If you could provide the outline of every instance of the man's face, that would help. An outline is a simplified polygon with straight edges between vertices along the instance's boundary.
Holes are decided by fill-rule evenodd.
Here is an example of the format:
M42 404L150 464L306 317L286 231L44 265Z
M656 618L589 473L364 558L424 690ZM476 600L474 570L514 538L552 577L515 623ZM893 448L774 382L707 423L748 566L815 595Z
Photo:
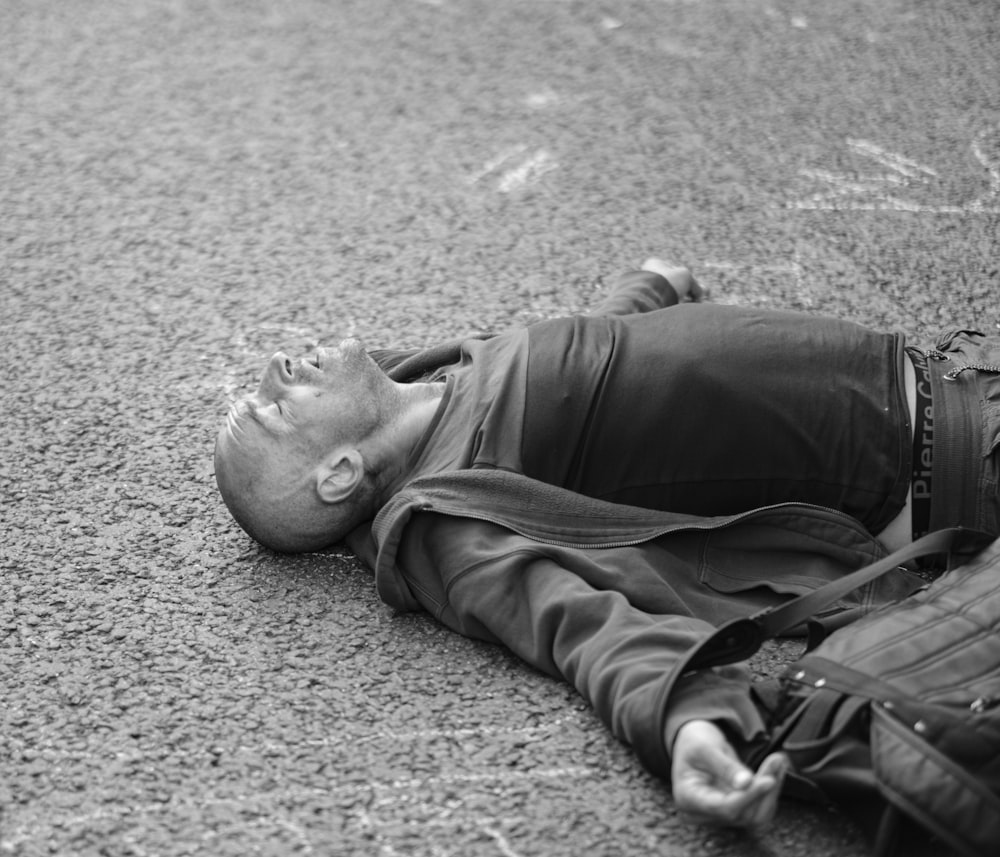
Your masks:
M252 537L275 549L294 551L317 548L329 543L334 522L317 492L318 467L341 447L355 447L392 419L394 409L400 402L395 386L355 340L348 340L333 348L320 350L296 361L281 353L273 355L256 392L235 403L219 433L215 453L215 473L220 492L234 517Z
M288 450L321 457L339 444L356 442L377 428L386 415L386 408L393 385L356 340L346 340L333 348L321 348L303 358L293 360L280 351L268 363L256 392L245 399L242 407L244 418L249 417Z

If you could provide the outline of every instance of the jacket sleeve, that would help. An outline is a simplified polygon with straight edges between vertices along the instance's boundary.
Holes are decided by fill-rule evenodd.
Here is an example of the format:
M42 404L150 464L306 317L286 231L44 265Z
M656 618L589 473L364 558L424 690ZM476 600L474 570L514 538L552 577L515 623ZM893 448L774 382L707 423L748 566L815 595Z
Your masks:
M653 311L679 303L676 291L665 278L653 272L633 271L620 277L609 295L593 310L586 314L593 316L624 315ZM471 339L489 339L495 334L481 333L450 340L425 349L372 349L369 354L386 374L394 381L405 382L416 380L428 373L460 360L462 344Z
M667 280L659 274L646 271L632 271L621 276L608 296L594 309L587 314L593 316L624 315L647 312L679 304L677 293Z
M763 723L749 695L749 675L742 665L703 672L674 686L668 711L666 703L670 672L683 653L713 629L708 623L683 615L653 615L635 608L621 592L597 589L553 559L558 555L497 525L422 512L410 521L403 555L408 557L403 573L418 600L441 621L461 634L503 644L530 665L571 682L618 738L631 745L646 768L669 780L669 749L678 728L690 719L712 719L734 735L750 741L763 731Z

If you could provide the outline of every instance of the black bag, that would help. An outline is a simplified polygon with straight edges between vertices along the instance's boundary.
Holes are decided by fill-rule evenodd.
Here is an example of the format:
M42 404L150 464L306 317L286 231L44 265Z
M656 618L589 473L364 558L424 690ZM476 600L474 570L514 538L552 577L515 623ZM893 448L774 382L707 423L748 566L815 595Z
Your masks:
M928 831L955 850L971 857L996 857L1000 852L1000 539L967 562L949 571L910 597L872 613L821 641L812 632L809 651L785 670L770 739L749 761L753 764L772 751L784 751L793 763L785 788L790 795L833 802L860 825L873 840L876 854L889 854L917 832ZM765 639L797 625L846 592L917 556L948 551L962 530L947 530L932 534L881 561L778 608L727 624L689 655L685 667L689 671L748 658Z

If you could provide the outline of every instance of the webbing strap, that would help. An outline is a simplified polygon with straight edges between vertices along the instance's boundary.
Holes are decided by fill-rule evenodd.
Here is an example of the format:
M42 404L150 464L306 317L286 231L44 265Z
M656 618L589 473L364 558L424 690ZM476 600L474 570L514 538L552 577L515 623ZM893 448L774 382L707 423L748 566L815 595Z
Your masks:
M764 641L799 625L856 589L874 580L905 563L922 556L949 551L959 535L965 531L961 528L950 528L933 532L890 554L883 559L855 571L775 608L769 608L751 616L729 621L691 650L677 667L683 672L728 664L747 659L756 653Z
M960 527L940 530L930 533L894 552L883 559L860 569L778 607L765 610L751 617L759 622L766 637L773 637L802 623L812 616L859 588L907 562L927 555L948 552L961 531Z

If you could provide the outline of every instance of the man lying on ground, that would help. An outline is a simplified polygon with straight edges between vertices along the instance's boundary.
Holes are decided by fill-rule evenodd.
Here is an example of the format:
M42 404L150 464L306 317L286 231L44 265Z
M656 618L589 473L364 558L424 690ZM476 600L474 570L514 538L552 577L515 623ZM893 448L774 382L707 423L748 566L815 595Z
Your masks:
M459 633L504 644L534 666L570 681L651 771L671 780L677 806L709 821L759 828L773 817L786 761L774 754L753 770L745 764L765 737L765 714L742 665L677 677L672 667L716 625L820 586L931 529L959 524L995 536L999 533L1000 341L966 330L942 336L931 350L909 346L900 335L807 314L711 305L688 270L654 259L624 278L596 311L418 352L366 351L353 339L294 360L280 352L271 359L256 392L235 403L218 436L215 457L217 484L233 517L254 539L280 552L316 551L344 539L374 571L380 598L400 610L424 609ZM924 581L902 568L841 604L833 626L910 592Z

